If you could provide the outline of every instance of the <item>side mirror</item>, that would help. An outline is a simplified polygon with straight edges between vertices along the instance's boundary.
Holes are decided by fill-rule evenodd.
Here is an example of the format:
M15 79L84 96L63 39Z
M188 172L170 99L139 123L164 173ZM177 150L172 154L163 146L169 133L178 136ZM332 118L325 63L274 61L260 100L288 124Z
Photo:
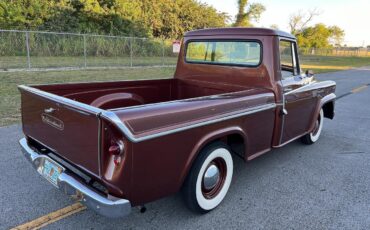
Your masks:
M312 70L306 70L305 74L306 74L307 77L311 77L314 76L314 71Z

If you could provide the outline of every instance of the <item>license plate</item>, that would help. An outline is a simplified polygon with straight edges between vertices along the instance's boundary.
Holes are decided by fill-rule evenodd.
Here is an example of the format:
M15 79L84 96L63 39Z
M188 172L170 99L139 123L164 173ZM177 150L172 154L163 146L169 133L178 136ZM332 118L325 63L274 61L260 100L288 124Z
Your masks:
M57 187L58 187L57 180L59 176L62 172L62 168L52 162L47 159L45 159L43 167L42 174L47 180Z

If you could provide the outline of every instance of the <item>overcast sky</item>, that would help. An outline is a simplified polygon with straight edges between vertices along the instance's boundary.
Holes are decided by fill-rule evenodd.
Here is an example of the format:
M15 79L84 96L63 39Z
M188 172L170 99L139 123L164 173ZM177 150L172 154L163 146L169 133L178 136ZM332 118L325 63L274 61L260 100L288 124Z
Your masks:
M273 24L278 25L279 29L288 31L288 21L289 15L299 10L304 10L316 8L322 12L320 16L317 16L311 24L322 23L329 25L336 25L345 30L345 44L356 46L370 45L370 0L299 0L253 0L249 2L257 2L261 3L266 7L266 11L263 13L259 23L255 23L256 26L263 27L268 27ZM219 11L228 13L234 19L237 12L237 0L199 0L203 2L213 6Z

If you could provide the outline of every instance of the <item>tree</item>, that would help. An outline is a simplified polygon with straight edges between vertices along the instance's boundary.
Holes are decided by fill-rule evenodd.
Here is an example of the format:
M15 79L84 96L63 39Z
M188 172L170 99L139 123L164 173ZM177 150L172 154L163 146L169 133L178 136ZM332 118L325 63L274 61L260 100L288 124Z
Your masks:
M51 2L43 0L10 0L6 1L0 1L0 25L2 29L32 29L36 28L44 22L49 16L50 9L53 5Z
M309 10L305 13L301 10L294 14L291 14L289 18L289 25L291 34L295 35L295 36L302 32L303 30L314 18L315 17L321 14L321 12L316 8L314 9Z
M271 25L270 26L271 29L279 30L279 26L277 24L273 24Z
M295 14L290 15L289 20L289 25L291 33L296 36L298 44L302 47L315 48L326 48L334 46L340 46L343 41L344 35L344 31L337 26L327 26L321 23L319 23L313 26L307 26L317 16L321 14L319 10L315 8L307 11L306 13L300 10Z
M314 48L327 48L332 47L331 41L337 39L335 40L341 41L343 40L344 32L343 30L336 26L327 26L321 23L320 23L313 26L304 28L297 36L298 45L301 47ZM341 43L336 43L339 44Z
M226 13L217 12L216 9L206 4L202 4L196 0L179 0L175 1L171 0L8 0L6 1L0 1L0 26L4 29L27 29L65 32L88 33L148 37L179 38L187 31L195 29L214 27L225 27L229 17Z
M338 47L343 43L345 32L340 27L336 26L333 26L329 27L330 34L331 34L329 38L329 42L335 46Z
M214 27L222 27L226 26L226 22L228 19L228 15L224 13L218 13L214 8L207 5L196 2L197 1L179 0L175 1L171 0L144 0L142 6L142 16L143 24L148 26L154 37L175 38L181 37L185 32L190 30Z
M238 12L236 16L236 20L233 26L238 27L249 27L253 26L251 22L252 20L257 21L260 19L262 13L266 10L264 6L262 4L258 3L254 3L248 4L248 0L238 0Z
M69 31L85 33L92 33L129 36L150 37L154 35L153 31L159 23L159 18L161 5L165 0L154 1L152 0L145 0L141 1L137 0L79 0L59 0L59 2L55 8L53 19L44 23L44 29L63 31ZM165 14L170 17L167 12Z

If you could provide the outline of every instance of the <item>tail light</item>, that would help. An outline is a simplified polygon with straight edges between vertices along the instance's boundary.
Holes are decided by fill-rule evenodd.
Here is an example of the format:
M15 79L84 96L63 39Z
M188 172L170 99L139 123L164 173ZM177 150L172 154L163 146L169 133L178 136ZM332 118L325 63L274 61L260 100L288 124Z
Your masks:
M111 140L110 147L109 145L108 152L113 158L114 163L116 166L120 164L124 153L124 143L121 141Z
M109 194L113 196L120 197L126 197L129 193L128 186L122 186L126 188L121 190L121 184L131 184L131 150L132 146L128 139L123 135L122 131L111 122L103 119L101 125L101 131L100 135L101 139L100 148L100 162L99 160L100 168L100 174L103 182L102 184L106 186Z
M104 178L111 181L114 177L121 175L122 171L126 169L125 165L126 160L129 153L129 143L128 143L120 130L112 124L108 122L102 122L102 131L101 135L102 139L101 146L101 155L100 161L101 173Z

